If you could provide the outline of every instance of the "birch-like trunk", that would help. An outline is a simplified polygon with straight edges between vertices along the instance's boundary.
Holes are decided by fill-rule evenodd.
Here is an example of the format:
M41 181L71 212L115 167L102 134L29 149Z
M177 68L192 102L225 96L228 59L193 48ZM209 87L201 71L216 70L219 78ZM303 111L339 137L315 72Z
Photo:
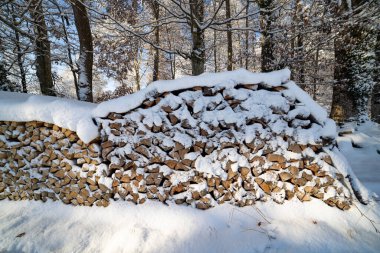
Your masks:
M14 28L15 39L17 54L17 61L20 72L21 81L22 87L22 91L23 93L27 93L26 75L25 70L23 65L23 61L22 56L23 56L21 47L20 38L19 32L15 29ZM15 13L13 5L11 5L12 11L12 21L14 26L17 26L16 17L14 13Z

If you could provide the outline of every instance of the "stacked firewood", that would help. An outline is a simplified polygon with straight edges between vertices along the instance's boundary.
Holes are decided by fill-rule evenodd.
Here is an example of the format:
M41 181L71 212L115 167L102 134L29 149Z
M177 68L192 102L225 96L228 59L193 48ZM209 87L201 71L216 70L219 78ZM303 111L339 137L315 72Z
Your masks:
M107 172L107 166L103 164L100 155L100 146L95 142L88 145L83 143L77 136L75 132L51 124L33 121L34 122L0 122L0 199L21 200L31 199L46 201L47 199L60 200L67 204L80 205L98 205L107 206L112 193L98 184L102 171Z
M140 106L124 113L110 113L106 118L97 118L101 137L89 144L83 143L73 131L43 122L0 122L0 199L21 200L60 200L66 204L108 206L111 200L126 200L140 205L149 199L164 202L173 201L178 204L190 205L200 209L206 209L218 204L229 203L240 206L252 205L257 201L272 200L280 204L287 200L310 201L313 197L344 210L350 207L352 196L347 182L334 166L332 160L324 150L334 144L334 140L326 139L318 135L322 128L313 118L308 109L286 93L286 87L269 88L264 85L240 85L232 87L198 87L159 94L149 94Z
M306 108L299 108L296 101L283 95L284 87L268 88L261 85L242 85L233 88L217 87L212 88L200 87L161 94L153 94L138 107L126 113L110 113L106 118L98 119L101 127L102 151L102 158L109 163L110 176L112 180L112 191L115 197L141 204L148 199L157 199L162 202L173 200L178 204L187 204L203 209L227 202L240 206L251 205L257 201L266 201L270 199L280 204L295 197L302 201L307 201L316 198L341 209L349 209L351 201L351 194L345 183L343 176L337 171L328 155L323 151L323 147L331 144L332 140L320 139L311 143L301 143L297 136L315 130L316 123ZM255 103L256 96L262 96L272 101ZM256 109L263 110L252 113Z

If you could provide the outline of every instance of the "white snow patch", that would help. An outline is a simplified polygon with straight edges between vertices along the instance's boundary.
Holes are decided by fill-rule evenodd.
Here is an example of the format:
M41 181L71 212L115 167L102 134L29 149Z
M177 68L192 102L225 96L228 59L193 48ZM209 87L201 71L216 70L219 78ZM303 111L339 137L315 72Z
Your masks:
M331 151L327 148L323 148L326 153L330 156L332 160L334 165L341 174L345 177L349 177L351 185L354 191L357 192L356 196L361 199L362 203L369 203L370 199L370 195L368 191L356 176L347 160L344 156L339 150L338 148L334 147Z
M111 252L169 252L269 252L296 252L377 252L380 247L379 235L374 230L370 222L355 208L343 212L336 208L332 208L318 200L302 203L295 199L281 205L271 202L257 202L254 207L250 206L241 208L226 204L203 211L170 203L168 207L161 203L151 201L138 206L128 202L112 202L107 208L64 205L60 202L10 201L6 200L0 201L0 252ZM365 206L356 203L365 215L379 223L379 205ZM20 233L26 233L22 237L16 238Z
M178 185L179 183L188 182L193 175L194 177L194 171L174 171L170 176L170 182L174 185Z
M209 155L205 157L200 156L196 159L195 164L195 168L197 171L206 173L213 176L218 176L225 180L227 179L227 175L225 171L223 170L222 165L222 164L214 159L212 159L216 157L212 157ZM212 153L215 154L216 156L216 153Z
M98 136L98 129L92 120L92 111L96 108L96 104L61 98L20 93L4 92L0 90L0 120L5 121L33 121L35 120L55 124L63 128L66 128L76 132L81 139L87 143L94 139Z
M112 182L113 180L111 178L107 177L100 177L98 181L98 183L103 185L107 187L108 189L112 189Z
M292 97L293 96L300 102L302 103L310 110L311 114L319 124L323 125L326 120L328 117L327 111L312 99L309 94L308 94L298 86L292 81L290 81L283 85L289 89L283 91L285 95Z

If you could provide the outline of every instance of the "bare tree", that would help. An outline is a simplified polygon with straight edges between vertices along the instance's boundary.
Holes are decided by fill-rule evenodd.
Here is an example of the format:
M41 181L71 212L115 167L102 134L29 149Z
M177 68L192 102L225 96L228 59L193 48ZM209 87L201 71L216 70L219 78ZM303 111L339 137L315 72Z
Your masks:
M249 33L250 35L249 26L249 7L250 3L249 0L246 0L246 6L247 4L246 10L245 27L247 30L245 32L245 68L248 69L249 67Z
M258 4L260 8L261 24L261 34L262 38L261 55L261 70L264 72L273 71L274 51L274 42L272 38L271 27L273 20L273 14L271 9L273 8L273 0L258 0Z
M41 93L45 95L55 96L54 87L51 68L51 62L50 43L47 28L45 21L44 12L42 6L42 0L31 0L29 7L29 12L32 18L34 28L35 38L36 69L36 73L40 84Z
M154 36L155 36L155 44L159 46L160 44L160 28L159 24L160 12L160 7L157 1L158 0L151 0L151 6L156 24ZM155 81L159 79L159 69L160 55L160 51L158 48L154 48L154 58L153 77L153 81Z
M92 37L89 19L86 7L83 2L85 0L70 0L74 15L75 23L76 28L77 28L80 46L80 51L79 58L77 63L78 67L78 84L76 88L77 96L79 100L91 102L93 101L92 84L93 50L93 46Z
M344 121L352 117L360 120L368 118L369 112L369 99L372 92L373 83L374 56L373 52L375 43L372 26L359 20L354 17L362 18L365 11L365 17L373 11L375 11L367 1L361 0L355 0L353 1L346 1L337 7L337 14L343 17L346 21L338 33L335 42L335 61L333 94L331 114L332 118L338 121Z
M232 39L232 30L231 32L232 25L230 20L231 16L231 9L230 0L225 0L226 15L227 25L227 54L228 58L227 63L227 70L231 71L233 68L233 58Z
M376 64L376 68L374 72L374 76L375 82L372 95L371 102L372 102L371 107L371 115L373 120L379 123L380 123L380 25L378 25L377 28L376 45L375 50Z
M15 44L17 52L17 61L20 73L22 87L22 91L23 93L27 93L26 75L24 67L23 58L23 51L21 47L20 36L19 31L18 33L17 29L13 29L13 30L15 37ZM11 4L12 21L12 25L13 23L14 27L17 27L17 23L14 6L12 5ZM10 11L9 6L6 7L8 7L8 11Z
M192 72L193 75L198 75L204 72L205 64L205 48L204 29L199 25L203 23L204 15L204 4L203 0L190 0L190 11L191 15L190 22L192 38L193 46L191 54Z

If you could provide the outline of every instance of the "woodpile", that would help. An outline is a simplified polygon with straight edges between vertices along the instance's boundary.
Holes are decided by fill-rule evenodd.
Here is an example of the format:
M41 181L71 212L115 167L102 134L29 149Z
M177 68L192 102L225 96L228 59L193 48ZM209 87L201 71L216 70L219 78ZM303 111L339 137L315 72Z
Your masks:
M333 144L333 140L320 138L314 134L319 129L307 109L297 105L297 101L286 95L284 87L267 88L262 85L239 85L235 87L199 87L160 94L151 94L137 109L124 113L110 113L106 118L96 119L99 125L101 138L89 144L83 143L74 132L51 124L40 122L0 122L0 199L21 200L61 200L65 204L108 207L110 199L130 201L140 205L149 199L163 202L172 201L178 204L190 205L200 209L207 209L218 204L229 203L239 206L251 205L258 201L272 200L279 203L296 198L300 201L309 201L313 198L320 199L329 205L345 210L350 208L352 196L344 178L335 168L329 156L323 151L323 147Z
M103 175L99 175L99 171L107 172L107 166L103 164L100 155L100 145L95 142L88 145L84 144L77 136L75 132L47 123L32 121L34 122L0 122L0 199L21 200L39 200L44 201L48 199L59 200L67 204L91 206L95 204L99 206L107 206L112 195L110 190L102 188L99 182Z
M266 110L256 113L248 113L251 109L247 101L257 93L264 92L259 85L246 85L228 89L219 88L196 87L191 89L162 94L155 94L145 100L140 107L126 113L110 113L107 118L100 119L102 158L109 163L110 174L113 181L113 192L117 199L129 200L137 204L143 203L148 199L157 199L162 202L173 200L178 204L192 205L197 208L204 209L227 202L240 206L252 205L257 201L266 201L271 199L278 203L295 198L305 202L315 198L344 210L350 207L351 195L342 177L334 167L330 157L323 151L323 147L331 144L333 140L322 139L312 144L302 144L292 135L286 133L288 129L299 129L299 133L315 127L314 121L308 112L296 107L297 100L285 99L281 92L285 88L266 89L264 95L275 95L287 102L290 107L282 107L275 101L271 104L255 106ZM286 131L279 131L276 126L283 122L287 125ZM251 138L252 129L256 130ZM237 116L237 120L229 119ZM267 115L260 115L263 111Z

